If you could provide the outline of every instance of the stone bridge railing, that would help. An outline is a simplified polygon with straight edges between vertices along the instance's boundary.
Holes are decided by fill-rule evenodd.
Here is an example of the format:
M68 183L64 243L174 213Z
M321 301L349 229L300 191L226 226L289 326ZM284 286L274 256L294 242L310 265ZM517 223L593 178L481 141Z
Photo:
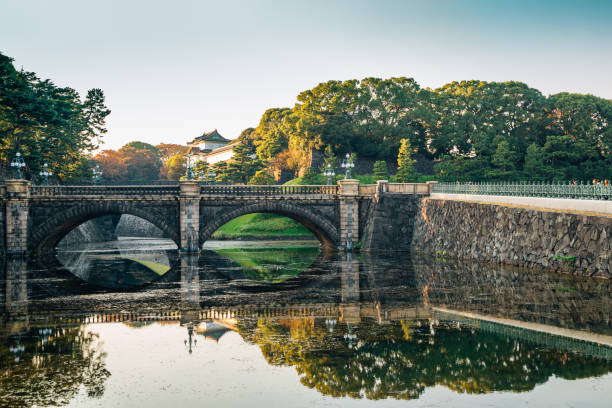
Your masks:
M180 188L177 184L176 186L30 186L30 196L35 197L80 196L125 195L178 195L180 192Z
M221 195L244 196L268 196L291 195L335 195L339 193L339 187L336 185L205 185L201 187L201 194L206 195Z

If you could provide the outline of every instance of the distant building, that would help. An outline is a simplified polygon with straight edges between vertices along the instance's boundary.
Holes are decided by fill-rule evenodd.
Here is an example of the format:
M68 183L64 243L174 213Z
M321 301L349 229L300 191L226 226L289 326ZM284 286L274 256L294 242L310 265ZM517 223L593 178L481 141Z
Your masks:
M228 160L233 157L233 147L238 143L225 138L215 130L203 133L201 136L196 137L193 141L188 143L194 162L201 161L205 161L211 164Z

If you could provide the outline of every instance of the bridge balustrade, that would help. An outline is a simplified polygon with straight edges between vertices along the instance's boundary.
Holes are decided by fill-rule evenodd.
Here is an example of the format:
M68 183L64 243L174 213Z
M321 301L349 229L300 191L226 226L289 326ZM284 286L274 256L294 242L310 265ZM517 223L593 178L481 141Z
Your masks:
M388 183L388 192L391 193L416 194L425 194L429 193L429 185L422 183Z
M206 185L201 187L201 194L210 195L252 196L268 196L291 195L334 195L338 194L338 186L334 185Z
M178 195L180 191L179 186L30 186L30 196L54 197L57 196L66 196L117 195L127 195L131 194L146 195Z

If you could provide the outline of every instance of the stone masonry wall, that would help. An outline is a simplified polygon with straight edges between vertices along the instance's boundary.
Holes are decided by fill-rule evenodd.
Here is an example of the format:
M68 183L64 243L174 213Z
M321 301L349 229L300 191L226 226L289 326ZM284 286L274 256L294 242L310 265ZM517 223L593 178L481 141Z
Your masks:
M469 259L482 262L501 263L523 267L562 271L586 275L612 278L612 217L594 216L538 210L525 208L451 200L429 198L423 199L416 217L412 242L412 248L417 251L462 259Z
M5 202L0 200L0 256L4 256L5 246L5 237L6 233L5 226Z
M384 193L379 196L378 201L373 201L370 205L368 213L363 221L364 225L362 239L362 250L369 251L410 251L416 214L419 210L421 198L420 196L391 193Z
M117 236L134 237L157 238L161 238L165 236L164 232L151 223L138 217L127 214L121 215L121 217L117 225L115 232Z

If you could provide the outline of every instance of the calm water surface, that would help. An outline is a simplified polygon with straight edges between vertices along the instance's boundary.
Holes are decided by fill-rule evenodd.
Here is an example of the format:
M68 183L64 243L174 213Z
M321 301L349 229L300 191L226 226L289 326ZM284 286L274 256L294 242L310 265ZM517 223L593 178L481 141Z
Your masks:
M424 406L431 407L518 406L609 407L612 390L612 335L610 282L497 266L461 263L446 259L393 254L374 256L322 252L310 242L210 242L200 256L178 256L172 244L164 240L124 239L58 253L57 257L31 262L13 258L1 264L5 274L0 283L0 406L142 407L214 407Z

